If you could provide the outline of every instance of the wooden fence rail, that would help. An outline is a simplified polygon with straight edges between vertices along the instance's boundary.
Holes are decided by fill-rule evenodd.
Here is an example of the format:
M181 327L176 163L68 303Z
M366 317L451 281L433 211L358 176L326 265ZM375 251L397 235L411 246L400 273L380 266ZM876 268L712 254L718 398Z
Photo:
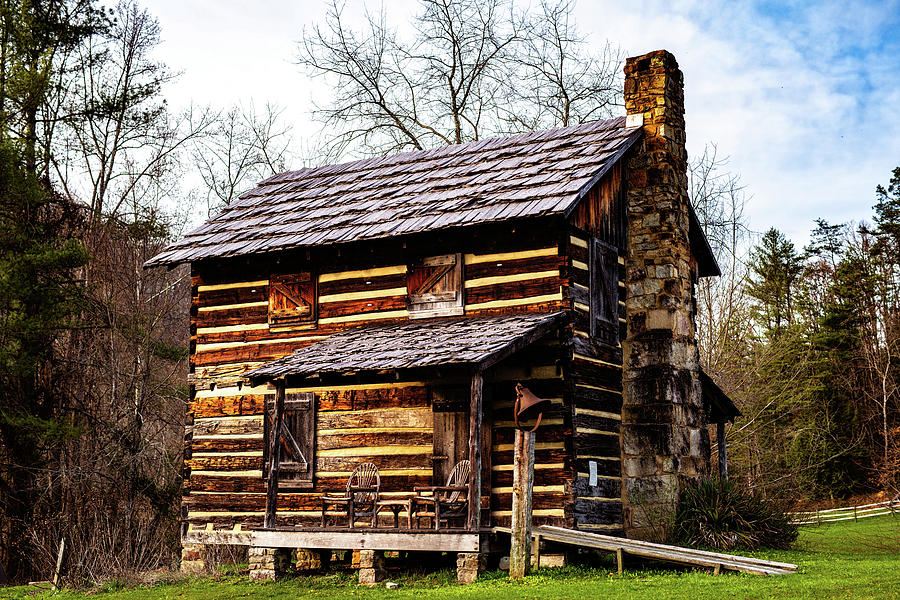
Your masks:
M813 511L801 511L788 513L793 517L792 522L800 525L830 523L887 515L895 516L900 510L900 500L893 500L870 504Z

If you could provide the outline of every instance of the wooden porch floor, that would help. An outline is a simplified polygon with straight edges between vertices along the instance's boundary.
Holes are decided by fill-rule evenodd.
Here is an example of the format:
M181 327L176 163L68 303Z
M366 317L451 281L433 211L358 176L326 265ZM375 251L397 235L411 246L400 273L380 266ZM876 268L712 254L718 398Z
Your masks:
M480 533L458 529L443 529L439 531L418 529L372 528L317 528L280 527L273 529L258 529L250 532L251 545L261 547L273 547L344 550L348 549L367 550L385 550L477 552L480 547Z
M345 527L332 527L322 528L282 526L270 529L259 528L237 532L215 531L191 531L185 535L183 541L187 543L214 544L238 544L259 547L346 550L429 551L478 552L482 545L482 537L491 534L489 530L479 532L462 529L442 529L438 531L431 529L380 528L360 527L352 529Z

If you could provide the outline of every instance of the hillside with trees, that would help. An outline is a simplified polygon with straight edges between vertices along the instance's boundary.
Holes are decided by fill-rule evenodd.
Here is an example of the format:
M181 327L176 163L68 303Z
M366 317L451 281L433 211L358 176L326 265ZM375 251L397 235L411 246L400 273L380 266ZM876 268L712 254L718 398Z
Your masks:
M807 245L800 250L777 229L769 229L749 250L740 287L719 326L729 330L728 343L717 348L713 370L739 400L744 417L736 423L731 454L748 484L775 494L793 494L806 499L841 498L880 489L894 496L898 493L897 445L900 441L900 412L898 402L898 326L900 322L900 168L896 168L887 184L875 187L872 224L832 224L818 218Z

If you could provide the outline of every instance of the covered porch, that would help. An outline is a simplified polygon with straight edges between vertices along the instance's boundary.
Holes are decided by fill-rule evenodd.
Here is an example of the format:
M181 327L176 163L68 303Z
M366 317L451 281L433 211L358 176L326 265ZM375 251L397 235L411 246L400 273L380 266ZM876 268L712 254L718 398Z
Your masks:
M244 533L251 548L277 549L436 552L480 555L487 549L490 536L491 466L491 419L485 419L485 397L490 403L492 370L537 341L559 331L563 313L534 313L476 318L434 319L342 332L247 374L255 386L266 383L275 387L275 399L267 409L267 428L281 435L267 435L265 519L262 526ZM428 461L427 476L396 477L414 458L400 460L388 451L402 446L366 449L363 438L357 451L316 448L315 438L322 440L323 432L344 426L360 431L382 431L386 419L413 419L412 412L396 408L396 416L374 415L372 411L351 411L316 425L316 398L292 390L377 382L381 386L411 380L426 382L429 392L428 407L418 409L416 420L427 416L429 435L418 438L417 452L429 454L416 459L416 468L423 472L421 460ZM334 494L347 500L342 506L321 505L322 522L297 526L290 511L282 510L284 494L304 488L326 500ZM320 488L316 470L335 463L339 455L340 469L349 473L345 490ZM309 418L316 435L310 440L291 433L290 423ZM353 480L359 465L371 464L387 477ZM299 405L309 412L305 417L294 416ZM465 464L465 478L459 478L459 467ZM429 504L427 497L440 499Z

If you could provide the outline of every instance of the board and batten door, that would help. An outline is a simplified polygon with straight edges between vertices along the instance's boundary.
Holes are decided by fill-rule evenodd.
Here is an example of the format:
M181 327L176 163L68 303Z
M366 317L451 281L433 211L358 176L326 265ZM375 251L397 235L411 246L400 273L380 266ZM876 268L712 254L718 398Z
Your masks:
M433 485L445 485L452 469L460 461L468 458L469 419L467 390L460 388L432 388L433 426Z

